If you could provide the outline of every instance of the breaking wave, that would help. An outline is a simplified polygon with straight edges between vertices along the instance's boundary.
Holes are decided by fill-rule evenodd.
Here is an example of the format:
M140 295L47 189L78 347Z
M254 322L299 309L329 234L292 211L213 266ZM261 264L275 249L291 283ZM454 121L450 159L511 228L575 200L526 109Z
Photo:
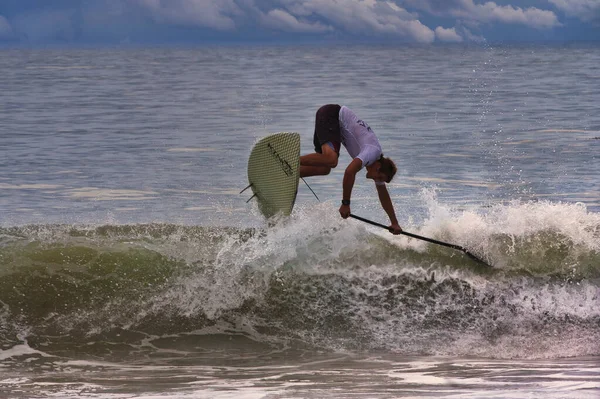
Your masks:
M160 348L185 354L200 348L210 351L268 347L294 349L307 348L346 351L392 351L397 353L471 356L543 358L600 354L600 215L588 212L582 204L516 202L492 207L483 212L446 210L438 205L421 226L403 226L411 232L462 245L494 266L492 270L473 262L461 252L373 229L357 222L338 219L325 204L306 214L301 211L269 228L232 228L154 224L89 226L73 225L35 225L0 228L0 360L8 358L9 350L23 345L53 355L68 353L105 358L153 353Z

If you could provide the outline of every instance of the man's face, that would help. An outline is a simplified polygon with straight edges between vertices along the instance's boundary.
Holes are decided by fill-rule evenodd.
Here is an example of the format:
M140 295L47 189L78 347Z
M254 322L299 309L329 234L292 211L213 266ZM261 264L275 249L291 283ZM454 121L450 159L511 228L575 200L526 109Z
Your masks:
M367 178L375 180L377 182L383 182L385 183L387 179L387 175L384 173L380 171L381 167L381 162L377 161L369 168L367 168L367 172L366 176Z

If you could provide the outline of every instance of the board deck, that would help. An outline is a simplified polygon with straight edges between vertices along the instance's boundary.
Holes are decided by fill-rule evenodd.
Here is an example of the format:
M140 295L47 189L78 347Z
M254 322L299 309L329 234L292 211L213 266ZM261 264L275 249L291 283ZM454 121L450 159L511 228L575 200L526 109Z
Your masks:
M300 134L283 132L270 135L260 140L252 149L248 162L248 179L252 190L258 202L259 210L266 218L270 218L278 214L289 215L293 209L298 188L300 160Z

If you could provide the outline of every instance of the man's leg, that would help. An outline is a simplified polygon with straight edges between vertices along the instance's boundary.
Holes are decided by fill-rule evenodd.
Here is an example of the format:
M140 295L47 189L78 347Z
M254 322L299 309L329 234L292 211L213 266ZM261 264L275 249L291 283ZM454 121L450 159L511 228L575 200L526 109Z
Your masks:
M300 177L307 177L319 175L326 175L330 173L331 169L336 167L339 155L341 136L339 121L339 114L341 107L336 104L328 104L321 107L317 111L315 119L315 132L313 138L315 153L305 155L300 157Z
M300 177L307 177L321 175L326 175L330 173L331 169L337 167L338 153L327 143L321 146L322 153L314 153L305 155L300 157Z
M301 178L308 177L326 175L330 174L331 168L327 167L307 166L302 166L301 164L299 172Z

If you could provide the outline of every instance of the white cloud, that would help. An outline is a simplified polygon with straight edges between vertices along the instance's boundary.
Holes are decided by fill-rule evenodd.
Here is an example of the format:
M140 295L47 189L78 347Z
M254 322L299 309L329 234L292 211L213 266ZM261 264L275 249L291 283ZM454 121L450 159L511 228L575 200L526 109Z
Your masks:
M0 39L7 39L12 37L13 35L13 31L11 26L7 19L1 15L0 16Z
M595 21L600 21L600 0L550 0L548 1L569 16L576 17L586 22Z
M71 40L95 38L115 38L126 37L131 33L139 37L146 32L154 33L158 38L172 26L203 27L199 32L190 31L200 41L206 29L225 32L226 37L252 31L271 30L303 34L326 34L335 31L335 37L380 39L429 43L437 40L448 42L484 40L479 31L484 26L494 26L493 34L501 36L504 30L515 24L535 29L550 29L561 25L555 12L537 7L523 7L525 0L290 0L123 0L117 1L87 0L79 4L74 0L55 7L30 7L12 16L10 22L0 16L0 39L22 37L34 41ZM600 0L544 0L560 15L574 16L584 21L600 21ZM454 28L437 27L434 31L426 24L433 17ZM526 0L528 5L534 4L533 0Z
M523 8L517 6L507 5L499 5L491 0L484 3L475 3L474 0L401 0L405 3L419 9L424 10L433 15L444 17L452 17L460 19L463 23L471 25L475 23L488 23L519 24L538 29L544 29L556 27L561 25L556 15L553 11L540 9L535 7Z
M284 10L274 9L261 16L261 22L264 26L284 31L304 33L318 33L332 30L333 29L318 22L312 23L302 21Z
M436 38L441 41L448 42L461 42L465 39L461 36L457 33L455 28L453 28L447 29L440 26L435 29Z
M431 29L420 22L417 17L389 0L168 0L127 0L150 13L155 22L167 24L181 24L206 27L221 30L233 30L238 25L252 26L253 23L271 29L302 33L322 33L334 30L353 35L389 36L408 39L413 41L430 43L435 39L435 34Z
M483 4L475 4L473 0L460 0L460 8L453 9L450 14L456 17L468 19L472 19L479 22L488 23L498 22L508 24L520 24L536 28L550 28L560 26L557 16L552 11L544 10L532 7L525 9L509 5L503 6L499 5L494 2L487 2Z
M266 28L299 33L324 33L332 31L353 35L382 36L391 37L425 43L430 43L437 39L443 41L457 41L477 39L481 38L470 33L439 27L434 31L420 21L419 16L406 10L401 5L406 4L436 16L456 18L458 25L475 27L479 24L519 24L539 29L561 26L554 12L533 7L523 9L513 5L499 5L492 1L477 3L473 0L207 0L127 0L141 6L152 14L154 21L166 24L186 24L222 30L232 30L240 26L251 26L255 24ZM549 0L557 2L593 1L591 0Z
M432 42L435 37L434 32L428 27L422 24L415 16L404 9L389 1L367 0L307 0L288 5L288 10L292 13L298 15L311 16L326 20L331 25L347 33L354 34L383 35L389 35L402 38L407 38L419 42Z
M477 16L477 19L483 22L498 22L514 24L521 24L537 28L551 28L560 25L556 15L551 11L543 10L533 7L525 9L508 5L506 6L500 6L493 2L487 2L482 5L472 5L471 11Z
M130 0L131 2L140 6L150 12L155 21L160 23L199 26L211 28L219 30L231 30L235 28L235 23L232 17L241 14L241 10L234 0L171 0L167 1L157 0Z

